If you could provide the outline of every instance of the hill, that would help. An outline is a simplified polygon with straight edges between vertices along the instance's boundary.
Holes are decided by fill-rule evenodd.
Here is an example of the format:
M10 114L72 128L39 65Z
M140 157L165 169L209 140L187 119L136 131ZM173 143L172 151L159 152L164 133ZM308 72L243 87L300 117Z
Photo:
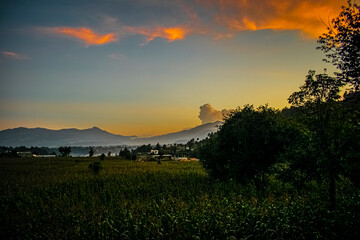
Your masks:
M81 130L73 128L69 129L54 130L43 128L26 128L22 127L0 131L0 146L9 146L13 147L20 146L39 146L48 147L71 146L104 146L127 145L154 144L159 143L163 144L180 143L185 143L193 138L201 140L207 136L211 132L217 131L217 126L221 124L221 122L215 122L201 125L191 129L147 138L141 138L134 136L124 136L110 133L97 127Z

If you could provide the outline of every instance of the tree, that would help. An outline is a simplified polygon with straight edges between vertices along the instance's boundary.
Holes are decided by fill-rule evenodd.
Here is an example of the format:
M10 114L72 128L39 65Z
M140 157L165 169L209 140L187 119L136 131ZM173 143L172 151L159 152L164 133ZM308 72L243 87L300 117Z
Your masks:
M312 160L316 155L317 164L313 165L320 167L327 176L329 180L329 187L330 207L335 209L336 203L336 178L339 173L340 164L339 160L346 146L346 128L348 123L345 109L341 105L339 101L340 97L340 87L344 85L339 79L331 77L326 74L321 74L315 75L315 71L310 70L306 77L305 84L300 87L300 91L293 93L288 99L289 103L302 109L304 113L302 121L308 129L309 139L310 140L308 146L313 150L308 152L313 156L307 156Z
M287 127L286 120L281 116L279 111L265 106L261 106L257 109L249 105L247 105L231 113L229 117L225 119L225 122L217 133L212 135L204 143L200 143L200 148L199 150L200 158L205 168L209 171L210 175L216 178L233 178L241 182L245 182L248 180L260 178L262 183L266 172L270 166L276 162L280 153L285 150L286 146L293 137L289 136L294 133Z
M136 153L137 152L133 151L128 150L126 147L119 152L119 156L124 158L128 160L135 160L136 158Z
M210 133L207 138L203 140L199 143L199 147L198 150L201 161L201 162L204 167L209 173L210 176L214 178L219 178L217 179L225 178L228 174L227 169L225 165L221 160L221 156L218 136L218 132L214 133Z
M300 87L300 91L294 93L288 98L288 102L293 105L297 106L312 106L313 103L318 104L339 100L341 95L339 95L340 89L343 85L341 81L327 75L326 73L322 74L315 75L316 71L310 70L306 77L305 84Z
M59 147L59 149L58 149L61 155L61 156L65 157L70 155L71 151L71 150L70 146L67 147L63 146L65 147L61 146L63 147Z
M343 6L342 11L338 17L332 20L328 27L328 32L319 37L318 43L321 45L317 48L324 52L327 58L323 61L329 62L336 66L341 72L336 74L343 82L351 85L354 91L360 91L360 6L356 4L352 4L350 0L348 0L348 6Z
M94 151L93 147L90 147L89 153L89 157L92 157L94 155Z
M171 148L171 152L174 157L176 156L177 150L177 145L178 144L174 143Z
M136 148L136 152L141 153L149 153L151 150L152 149L150 144L146 145L143 145Z
M195 143L195 139L193 138L186 143L186 144L190 151L191 151Z

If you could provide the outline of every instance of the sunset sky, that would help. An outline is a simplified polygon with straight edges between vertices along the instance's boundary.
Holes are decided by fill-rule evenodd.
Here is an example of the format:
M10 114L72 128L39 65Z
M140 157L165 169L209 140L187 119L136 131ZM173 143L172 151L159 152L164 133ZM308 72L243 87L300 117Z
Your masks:
M43 127L52 129L73 128L85 129L95 126L116 134L146 136L168 133L194 127L206 121L197 117L206 114L219 115L223 109L231 109L248 104L260 105L265 104L278 108L288 107L287 98L303 83L308 70L312 69L322 73L325 67L330 74L336 69L321 60L324 55L316 49L318 36L327 30L324 23L337 16L346 1L336 0L122 0L76 0L48 1L6 0L0 2L0 130L18 127Z

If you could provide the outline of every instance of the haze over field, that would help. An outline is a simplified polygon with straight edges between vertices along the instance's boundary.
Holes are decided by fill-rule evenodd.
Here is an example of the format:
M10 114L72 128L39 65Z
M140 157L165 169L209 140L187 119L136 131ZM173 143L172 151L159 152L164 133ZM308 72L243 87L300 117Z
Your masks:
M301 86L309 69L322 71L325 67L330 74L335 69L322 61L322 53L315 50L317 37L326 30L325 24L339 13L345 0L255 0L251 1L187 0L167 1L163 0L75 1L0 1L0 30L3 34L0 40L0 130L18 127L60 129L69 128L86 129L95 126L115 134L145 136L153 136L176 132L218 120L231 109L250 103L256 106L265 104L279 108L287 107L287 97Z

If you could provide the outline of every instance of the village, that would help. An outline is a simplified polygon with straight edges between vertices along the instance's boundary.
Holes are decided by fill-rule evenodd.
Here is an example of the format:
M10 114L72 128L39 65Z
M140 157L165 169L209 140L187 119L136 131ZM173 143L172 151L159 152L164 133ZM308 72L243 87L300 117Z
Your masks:
M27 147L23 146L19 147L0 147L0 156L12 157L29 158L33 157L42 158L69 157L84 157L115 158L117 157L137 161L199 161L197 149L199 142L192 139L185 144L169 144L159 145L161 144L151 145L152 144L137 146L94 146L88 147L80 146L71 146L55 148L41 147Z

